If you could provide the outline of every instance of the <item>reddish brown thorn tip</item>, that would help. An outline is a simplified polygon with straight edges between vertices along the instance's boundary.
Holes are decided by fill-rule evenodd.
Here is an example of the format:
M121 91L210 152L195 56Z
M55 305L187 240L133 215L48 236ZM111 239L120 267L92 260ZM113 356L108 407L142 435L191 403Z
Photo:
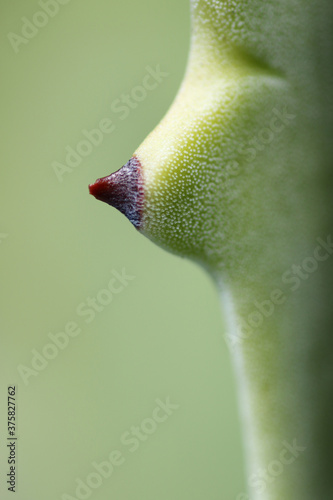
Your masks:
M134 226L139 229L142 221L143 195L143 187L141 165L139 161L136 157L132 157L122 168L106 177L97 179L95 183L89 185L89 191L95 198L108 204L116 208L127 217Z

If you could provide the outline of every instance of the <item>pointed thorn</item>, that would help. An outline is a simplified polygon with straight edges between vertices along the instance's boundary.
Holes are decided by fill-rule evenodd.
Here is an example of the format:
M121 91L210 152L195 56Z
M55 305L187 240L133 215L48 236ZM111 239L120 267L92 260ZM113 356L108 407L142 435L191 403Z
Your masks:
M132 157L122 168L106 177L97 179L95 183L89 185L89 191L95 198L108 204L114 207L124 214L137 229L140 228L142 220L142 213L144 197L143 189L142 170L140 162L136 157Z

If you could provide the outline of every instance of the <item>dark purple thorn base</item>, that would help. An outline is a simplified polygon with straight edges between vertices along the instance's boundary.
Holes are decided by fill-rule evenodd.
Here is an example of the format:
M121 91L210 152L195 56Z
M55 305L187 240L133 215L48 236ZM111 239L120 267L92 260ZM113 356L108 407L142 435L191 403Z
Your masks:
M141 227L143 204L144 199L142 173L141 165L139 161L136 157L132 157L122 168L106 177L97 179L95 183L89 185L89 191L95 198L108 204L114 207L124 214L137 229Z

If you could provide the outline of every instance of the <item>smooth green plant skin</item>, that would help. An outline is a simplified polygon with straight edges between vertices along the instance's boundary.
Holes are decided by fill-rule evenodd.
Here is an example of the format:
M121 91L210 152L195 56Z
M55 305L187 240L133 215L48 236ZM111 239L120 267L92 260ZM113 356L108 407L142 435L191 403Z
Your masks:
M332 128L329 113L332 101L330 92L332 33L330 27L332 8L329 1L321 2L321 13L311 1L192 1L192 46L184 82L168 114L135 153L142 165L145 190L145 203L142 233L170 251L195 260L205 267L218 283L229 322L229 339L238 378L251 495L253 499L327 500L333 497L333 481L329 472L333 459L332 431L333 385L331 281L333 264L328 260L319 262L315 273L305 273L298 290L293 291L286 272L313 254L318 237L327 238L332 228L332 214L330 197L332 149L330 143ZM267 468L279 458L284 443L295 441L306 450L273 479L258 482L258 470ZM254 302L270 301L272 292L278 302L267 308L268 316L258 316Z
M232 1L210 0L192 0L192 42L187 71L179 92L167 115L134 154L141 163L144 189L144 206L140 231L157 244L174 253L195 260L207 270L217 283L229 323L228 337L238 379L240 408L243 425L251 500L328 500L333 497L333 479L331 473L333 458L333 311L332 296L333 256L322 248L310 273L292 267L314 256L318 236L326 241L332 232L332 88L333 9L331 0L324 0L319 5L309 0L242 0ZM302 451L279 472L271 465L278 461L285 444L295 441ZM266 480L257 481L259 470L275 470ZM298 273L298 287L290 278ZM258 303L267 308L258 315Z

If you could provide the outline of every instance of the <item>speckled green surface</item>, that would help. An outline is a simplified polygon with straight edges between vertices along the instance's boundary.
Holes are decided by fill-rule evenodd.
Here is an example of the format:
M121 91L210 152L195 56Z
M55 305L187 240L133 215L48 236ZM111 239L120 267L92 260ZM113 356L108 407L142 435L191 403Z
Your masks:
M227 499L233 499L246 490L234 383L219 302L214 285L199 267L164 252L138 233L121 214L88 196L88 183L121 167L166 112L182 80L189 46L189 6L187 1L81 1L59 6L59 11L27 44L21 43L16 54L6 34L22 32L22 16L30 20L41 8L36 1L22 0L13 3L1 2L0 30L1 34L1 199L0 234L5 234L0 243L1 336L0 389L0 475L7 474L7 453L3 444L6 433L6 393L8 383L17 384L18 445L17 494L13 495L0 480L0 497L4 500L61 500L64 492L75 497L76 478L84 480L95 471L92 463L106 461L113 449L121 451L126 461L89 496L94 500L116 499L121 500L221 500L221 490ZM167 398L181 407L133 452L120 441L122 434L153 415L157 400ZM43 370L23 381L18 371L19 364L32 368L33 348L40 353L51 341L49 334L61 333L69 321L77 323L81 331ZM148 67L157 67L170 75L133 107L117 101L143 83ZM82 131L96 129L107 118L115 127L82 161L66 155L86 139ZM109 295L105 293L114 271L123 270L135 277L108 305ZM71 169L57 177L54 161ZM98 298L97 311L86 303L90 299Z

